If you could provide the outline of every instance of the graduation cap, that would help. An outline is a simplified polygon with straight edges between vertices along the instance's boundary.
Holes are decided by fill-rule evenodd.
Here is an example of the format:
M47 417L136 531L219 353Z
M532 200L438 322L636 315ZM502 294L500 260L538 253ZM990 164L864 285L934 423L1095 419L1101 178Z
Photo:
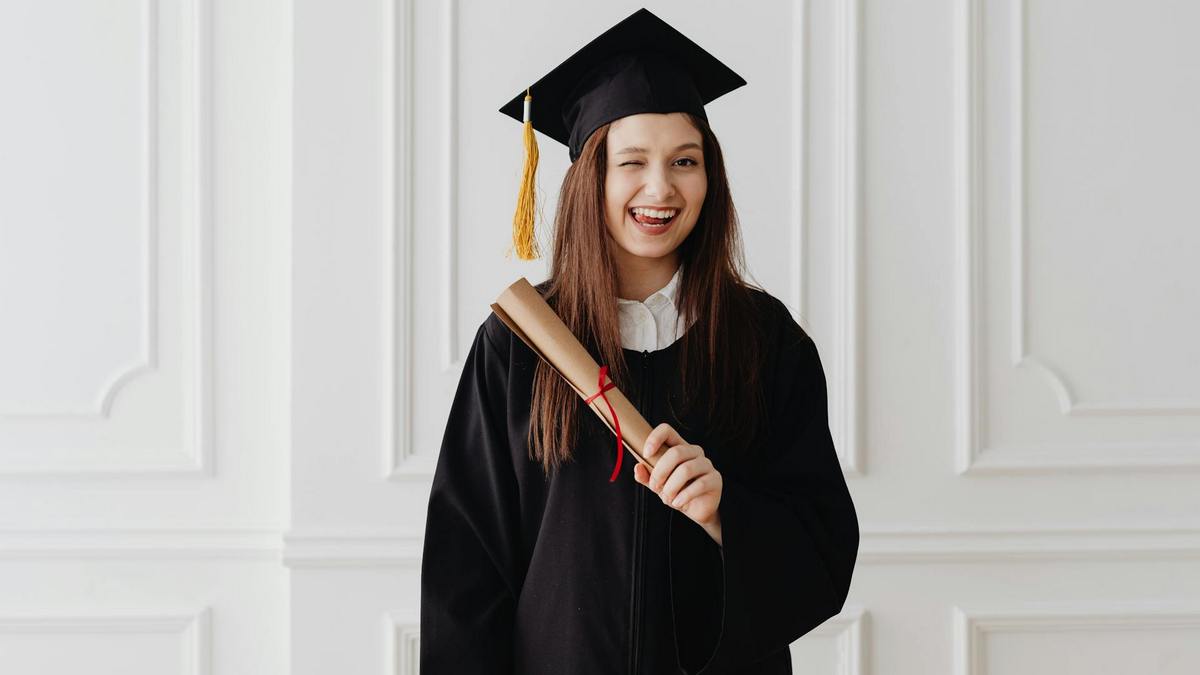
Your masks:
M745 84L745 80L690 39L643 7L602 33L498 110L524 124L525 164L513 227L513 244L523 261L539 257L534 240L534 179L539 155L533 129L567 146L572 164L579 156L586 141L597 128L622 117L642 113L688 112L707 120L703 105Z

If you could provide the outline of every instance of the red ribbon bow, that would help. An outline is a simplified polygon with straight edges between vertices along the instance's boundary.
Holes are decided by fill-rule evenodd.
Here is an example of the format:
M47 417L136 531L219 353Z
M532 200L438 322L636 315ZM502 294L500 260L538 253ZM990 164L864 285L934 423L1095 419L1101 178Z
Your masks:
M597 396L601 397L608 406L613 419L616 431L616 458L615 467L609 481L614 482L619 474L623 458L622 443L619 420L615 410L603 392L616 386L614 382L605 383L608 369L607 365L600 367L598 385L599 391L586 399L585 402L590 404Z

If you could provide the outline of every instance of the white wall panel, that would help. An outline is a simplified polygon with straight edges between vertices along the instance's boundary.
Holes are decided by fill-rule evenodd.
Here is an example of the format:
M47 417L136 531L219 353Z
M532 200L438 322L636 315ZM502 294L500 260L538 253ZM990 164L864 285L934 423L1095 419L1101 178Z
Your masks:
M209 32L204 3L143 1L105 7L91 3L5 3L0 19L4 77L13 97L0 128L6 158L0 179L9 188L0 208L6 243L0 250L0 284L7 328L0 336L0 471L10 473L144 472L201 473L211 471L211 317L207 293L212 276L207 172Z
M1200 421L1196 390L1200 315L1182 310L1200 300L1193 264L1200 236L1182 224L1195 214L1186 184L1200 136L1190 122L1200 101L1190 83L1200 52L1177 26L1189 22L1196 8L1176 3L1045 3L1010 0L1003 2L966 2L962 48L971 67L963 70L965 166L961 283L968 294L961 309L960 472L1006 471L1167 469L1200 467Z
M17 2L0 5L0 268L0 673L286 673L287 575L279 560L287 506L289 373L290 4L273 0L247 3L218 0L122 0L118 2Z
M1018 609L973 609L955 608L958 663L958 672L964 675L998 675L1037 672L1051 672L1065 675L1148 672L1164 675L1182 675L1200 670L1200 615L1195 610L1181 611L1167 607L1056 607L1032 606Z
M41 673L96 672L104 673L206 675L210 673L209 609L173 613L133 612L118 614L87 613L78 615L34 614L0 616L0 650L6 663L12 666L19 663L24 672Z
M867 627L869 623L869 615L862 607L847 605L839 614L832 617L790 646L790 654L794 672L828 673L842 675L863 675L870 672L867 657Z

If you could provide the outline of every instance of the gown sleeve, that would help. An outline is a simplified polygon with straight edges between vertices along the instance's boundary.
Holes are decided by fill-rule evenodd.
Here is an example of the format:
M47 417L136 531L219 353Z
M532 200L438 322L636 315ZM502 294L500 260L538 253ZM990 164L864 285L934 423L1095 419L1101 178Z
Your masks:
M514 616L523 576L519 571L519 495L506 433L508 355L494 347L486 321L479 327L465 362L448 417L429 497L421 567L420 634L420 673L491 674L512 673Z
M774 654L841 611L848 593L859 544L857 516L834 448L828 424L826 380L816 347L809 336L799 332L781 352L779 367L767 378L774 378L779 403L771 405L769 444L764 454L749 460L745 476L723 475L722 499L718 507L722 526L722 546L718 546L702 528L681 513L672 509L670 537L671 592L677 654L686 673L717 674L743 667Z

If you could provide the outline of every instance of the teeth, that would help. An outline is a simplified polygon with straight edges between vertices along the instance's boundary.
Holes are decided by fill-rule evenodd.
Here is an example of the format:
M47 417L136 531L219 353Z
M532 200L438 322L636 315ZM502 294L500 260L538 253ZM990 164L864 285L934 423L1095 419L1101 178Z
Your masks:
M677 214L678 209L660 210L648 209L637 207L631 210L637 214L657 218L670 218Z

